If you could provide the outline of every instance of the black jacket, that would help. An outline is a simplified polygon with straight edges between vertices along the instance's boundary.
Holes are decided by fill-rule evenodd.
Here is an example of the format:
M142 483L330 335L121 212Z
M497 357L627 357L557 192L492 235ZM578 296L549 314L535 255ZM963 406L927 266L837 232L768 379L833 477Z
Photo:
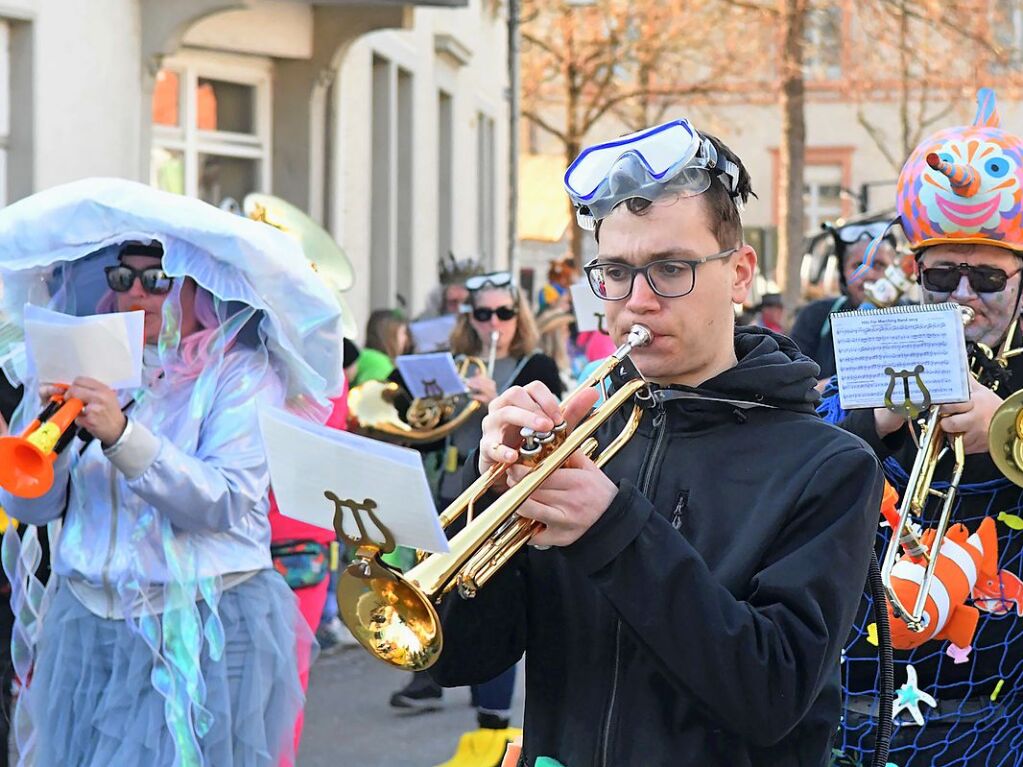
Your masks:
M830 314L835 311L847 310L848 299L843 296L817 300L803 307L798 314L789 334L801 352L817 363L820 368L819 379L831 378L836 372L833 341L830 320Z
M571 547L524 550L470 601L450 594L443 604L444 653L430 672L441 685L452 686L485 681L527 654L524 765L549 755L569 767L801 765L817 767L825 764L839 715L839 655L862 591L879 507L881 475L875 459L862 441L823 422L814 414L816 365L801 356L789 340L760 328L738 328L734 339L739 363L696 390L680 386L665 390L739 400L750 405L678 398L650 408L635 436L605 468L620 492L598 522ZM604 425L598 434L603 445L622 429L624 413Z
M14 387L0 370L0 414L9 425L14 412L22 397L23 390L23 386Z

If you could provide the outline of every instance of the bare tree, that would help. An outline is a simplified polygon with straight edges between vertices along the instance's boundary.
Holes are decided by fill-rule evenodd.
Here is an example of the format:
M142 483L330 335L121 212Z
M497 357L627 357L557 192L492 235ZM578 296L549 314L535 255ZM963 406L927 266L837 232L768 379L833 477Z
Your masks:
M523 117L559 142L566 166L578 155L589 132L600 122L613 118L624 129L639 129L663 117L667 108L687 98L712 92L726 77L742 68L742 57L728 52L732 15L716 0L593 0L587 4L565 0L524 0L522 25ZM583 233L573 225L570 250L578 265L582 255Z
M997 80L1002 97L1020 93L1020 75L1009 66L1015 52L998 44L998 28L1012 20L999 17L1000 4L989 0L966 0L955 3L938 3L933 0L864 0L853 5L852 32L848 37L850 70L844 80L844 95L858 104L856 118L896 174L909 155L926 135L946 120L957 106L971 103L978 84ZM885 125L870 117L867 105L881 101L897 103L898 125Z

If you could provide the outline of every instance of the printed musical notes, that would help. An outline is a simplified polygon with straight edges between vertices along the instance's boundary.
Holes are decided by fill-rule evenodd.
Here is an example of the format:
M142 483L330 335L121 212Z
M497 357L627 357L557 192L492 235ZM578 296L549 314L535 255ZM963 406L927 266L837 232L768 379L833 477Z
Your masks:
M969 375L962 319L956 304L937 304L922 306L902 306L879 310L835 313L831 315L841 407L847 409L885 407L887 395L902 401L905 387L911 388L910 397L913 401L922 401L921 382L926 388L931 403L939 404L969 400ZM885 369L904 374L899 380L899 392L889 392L893 377Z

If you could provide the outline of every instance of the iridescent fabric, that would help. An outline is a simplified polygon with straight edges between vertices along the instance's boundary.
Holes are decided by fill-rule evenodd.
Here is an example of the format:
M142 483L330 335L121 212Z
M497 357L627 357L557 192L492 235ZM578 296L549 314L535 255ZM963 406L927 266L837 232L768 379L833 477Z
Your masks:
M95 626L77 633L100 643L111 621L123 621L140 653L129 657L150 659L149 671L120 679L123 684L145 681L163 699L163 741L151 732L148 743L163 742L173 753L160 752L146 763L183 765L222 764L206 758L210 739L221 735L205 672L229 663L230 643L219 607L271 567L267 516L268 471L256 414L260 406L284 406L311 419L322 420L329 411L328 397L341 390L341 319L339 306L306 262L296 241L272 227L233 216L204 203L122 180L90 179L43 192L0 211L0 278L5 286L0 311L20 328L25 302L80 316L110 305L101 269L115 261L117 245L127 240L159 241L164 247L163 269L177 280L165 303L160 343L147 347L142 389L119 393L132 421L159 439L157 455L138 476L128 477L112 465L98 443L73 442L56 463L56 481L48 494L31 502L0 492L0 501L14 517L33 524L50 524L53 572L61 578L64 615L70 614L69 593L88 612L72 616ZM17 623L12 647L17 675L25 685L36 657L36 641L48 631L47 614L56 577L45 588L35 577L39 546L32 531L23 538L4 536L3 563L12 583ZM39 700L37 696L60 694L53 675L43 690L30 683L22 694L15 729L23 764L48 763L33 733L49 723L31 720L33 712L50 717L73 701ZM22 349L17 348L0 361L11 379L26 383L27 395L12 423L12 431L22 429L38 411L37 383ZM201 331L182 340L180 297L183 276L195 280L204 303ZM266 746L256 758L237 757L237 766L272 763ZM93 671L72 665L57 671L79 676L85 690ZM294 604L288 604L296 620L284 636L293 638L300 622ZM88 730L67 736L73 741L88 740ZM110 764L97 754L87 763ZM144 691L124 690L129 698Z

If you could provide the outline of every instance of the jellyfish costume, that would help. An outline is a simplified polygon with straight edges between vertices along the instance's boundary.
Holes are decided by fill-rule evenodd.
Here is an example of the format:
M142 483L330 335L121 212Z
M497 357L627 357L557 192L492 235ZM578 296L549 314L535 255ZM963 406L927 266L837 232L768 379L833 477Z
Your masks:
M53 572L45 584L37 576L41 548L35 527L3 539L3 565L11 581L15 626L12 655L21 690L13 724L22 765L106 767L117 765L248 767L285 763L293 757L294 722L303 705L296 648L313 640L289 589L270 564L268 511L269 473L256 415L259 407L285 407L306 418L322 421L342 383L341 309L305 259L297 242L275 228L226 213L202 202L117 179L87 179L42 192L0 210L0 314L20 330L28 303L79 316L114 310L115 296L106 287L103 268L116 263L121 244L130 241L163 246L162 268L174 281L163 303L159 341L145 345L141 388L117 393L130 425L111 447L76 437L56 459L54 484L42 498L28 500L0 491L0 501L11 515L31 525L47 525ZM32 366L21 343L0 350L4 372L27 391L10 427L15 434L29 424L40 408Z

